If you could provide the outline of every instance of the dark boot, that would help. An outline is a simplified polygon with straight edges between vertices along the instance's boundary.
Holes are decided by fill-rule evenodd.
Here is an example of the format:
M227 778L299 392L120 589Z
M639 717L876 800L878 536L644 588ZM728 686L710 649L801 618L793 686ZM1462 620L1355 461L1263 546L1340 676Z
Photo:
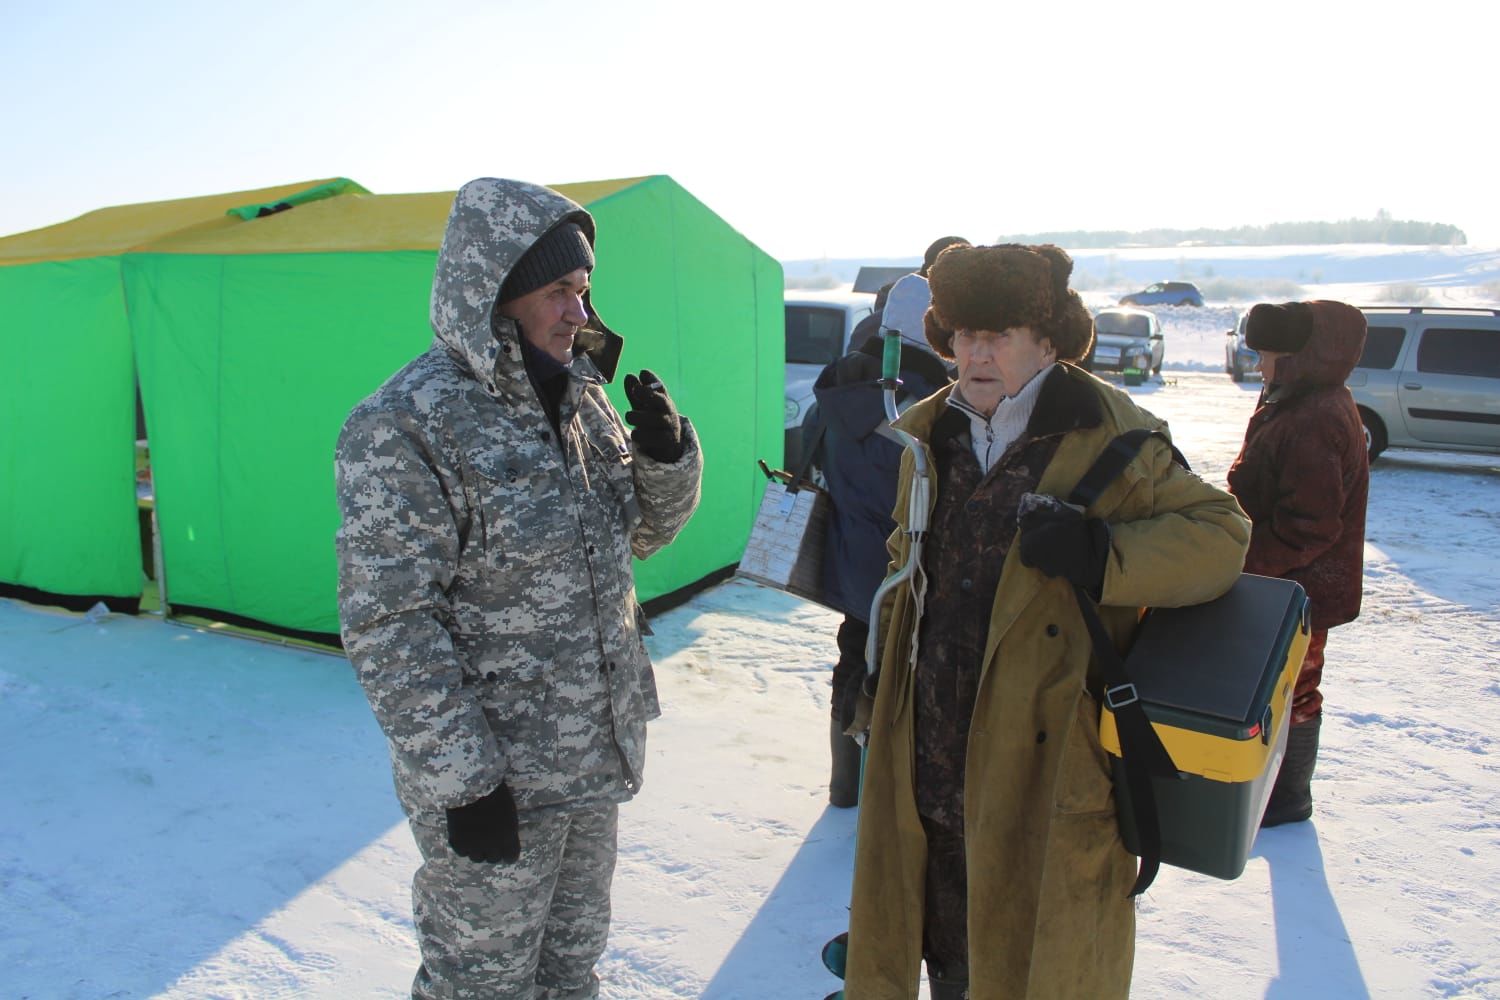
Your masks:
M1310 819L1313 810L1310 783L1316 765L1321 719L1320 715L1308 721L1292 725L1288 735L1287 749L1261 822L1262 829Z
M969 971L966 962L940 963L929 956L925 958L930 1000L969 1000Z
M934 978L929 974L929 995L932 1000L968 1000L969 994L967 978L961 981Z
M829 803L838 808L849 808L857 805L860 786L861 747L853 738L844 734L839 719L830 719L831 774L829 786Z

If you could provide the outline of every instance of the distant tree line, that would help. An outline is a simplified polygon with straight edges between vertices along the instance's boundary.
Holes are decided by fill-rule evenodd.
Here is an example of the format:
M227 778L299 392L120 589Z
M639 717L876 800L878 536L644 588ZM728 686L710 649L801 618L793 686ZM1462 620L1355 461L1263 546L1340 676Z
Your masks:
M1230 245L1317 245L1351 243L1406 245L1467 245L1467 237L1461 229L1449 224L1394 219L1382 208L1372 219L1348 219L1335 222L1317 221L1271 223L1263 226L1243 226L1225 229L1181 229L1157 228L1138 231L1063 231L1001 236L996 242L1035 244L1051 243L1068 248L1105 248L1129 246Z

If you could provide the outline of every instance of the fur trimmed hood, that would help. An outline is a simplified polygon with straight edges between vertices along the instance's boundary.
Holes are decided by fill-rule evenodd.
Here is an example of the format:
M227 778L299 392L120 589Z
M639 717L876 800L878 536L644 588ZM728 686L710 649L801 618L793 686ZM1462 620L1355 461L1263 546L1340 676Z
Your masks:
M1297 351L1277 360L1272 381L1277 384L1296 385L1342 385L1349 377L1362 354L1367 332L1367 325L1363 312L1347 303L1330 300L1313 300L1295 304L1309 319L1305 344Z

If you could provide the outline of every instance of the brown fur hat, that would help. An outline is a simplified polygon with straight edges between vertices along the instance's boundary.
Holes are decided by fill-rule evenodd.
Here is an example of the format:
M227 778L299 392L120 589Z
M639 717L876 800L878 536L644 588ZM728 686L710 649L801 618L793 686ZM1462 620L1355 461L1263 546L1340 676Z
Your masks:
M1247 320L1245 340L1247 346L1256 351L1271 351L1292 354L1300 352L1306 345L1312 335L1314 323L1312 311L1305 302L1288 302L1280 305L1261 303L1251 309Z
M961 329L997 331L1028 326L1039 337L1049 338L1060 360L1075 361L1086 354L1093 337L1093 321L1076 292L1066 286L1072 270L1072 259L1056 245L951 246L940 254L929 273L932 303L923 319L928 342L941 357L953 359L952 341L954 332Z

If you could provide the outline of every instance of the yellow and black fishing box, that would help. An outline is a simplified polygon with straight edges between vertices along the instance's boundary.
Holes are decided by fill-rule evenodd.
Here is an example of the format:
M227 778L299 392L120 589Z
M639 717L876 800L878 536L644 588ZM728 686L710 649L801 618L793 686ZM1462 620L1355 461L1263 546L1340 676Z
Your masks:
M1241 875L1285 751L1293 688L1311 636L1308 599L1301 585L1291 581L1243 573L1230 591L1212 602L1183 608L1154 608L1147 612L1124 663L1138 699L1179 776L1152 775L1162 862L1224 879ZM1139 855L1138 822L1124 769L1114 713L1107 706L1101 715L1101 739L1114 767L1117 806L1126 847Z

